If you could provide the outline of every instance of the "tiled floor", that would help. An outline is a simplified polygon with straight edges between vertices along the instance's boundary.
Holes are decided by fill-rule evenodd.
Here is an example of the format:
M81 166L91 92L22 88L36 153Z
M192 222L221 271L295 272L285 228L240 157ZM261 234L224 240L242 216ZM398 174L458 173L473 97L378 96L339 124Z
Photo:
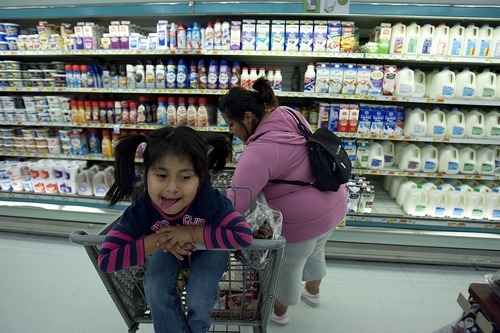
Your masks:
M461 291L466 297L469 284L473 282L484 283L484 274L494 270L459 267L333 260L328 262L328 274L322 285L322 305L314 309L302 303L290 309L290 323L283 327L270 324L267 331L271 333L309 333L324 332L347 333L367 332L376 333L404 333L408 332L429 333L456 319L461 314L455 299ZM0 282L0 331L7 333L101 332L105 333L126 332L127 328L117 309L102 284L82 246L72 244L62 238L57 238L0 233ZM140 332L153 333L152 325L140 325Z

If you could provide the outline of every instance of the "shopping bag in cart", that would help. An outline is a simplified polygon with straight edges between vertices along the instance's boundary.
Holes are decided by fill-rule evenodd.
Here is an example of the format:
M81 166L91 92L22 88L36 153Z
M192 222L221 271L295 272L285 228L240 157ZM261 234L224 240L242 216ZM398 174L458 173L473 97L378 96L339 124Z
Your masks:
M246 221L250 224L255 239L265 239L270 240L278 239L281 234L282 222L283 218L280 211L272 208L268 205L267 201L263 193L261 192L257 195L254 207L246 216ZM244 263L248 264L251 268L259 270L264 268L268 261L269 255L269 250L253 250L251 251L236 251L235 256L236 258Z

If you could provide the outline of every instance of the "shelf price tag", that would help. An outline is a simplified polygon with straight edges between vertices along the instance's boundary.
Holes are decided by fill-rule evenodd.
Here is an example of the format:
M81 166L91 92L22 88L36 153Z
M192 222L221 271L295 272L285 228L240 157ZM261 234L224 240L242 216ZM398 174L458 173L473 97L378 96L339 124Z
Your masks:
M113 127L113 133L118 134L120 134L120 127L122 127L118 124L115 124Z

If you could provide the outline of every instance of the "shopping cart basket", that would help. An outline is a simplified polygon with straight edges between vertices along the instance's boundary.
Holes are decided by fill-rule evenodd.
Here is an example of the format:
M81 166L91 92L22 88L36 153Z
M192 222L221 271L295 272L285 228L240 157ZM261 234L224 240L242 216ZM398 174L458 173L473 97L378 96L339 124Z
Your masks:
M231 252L228 268L221 281L220 286L221 291L219 300L212 312L212 326L210 332L241 332L241 327L250 326L254 332L266 332L269 319L273 307L278 279L281 267L285 239L281 237L275 240L267 240L255 239L252 245L240 251L269 251L269 262L261 269L250 268L250 263L245 263L235 259L234 250L216 249ZM75 231L70 236L71 242L83 245L98 274L128 327L128 332L136 332L139 328L139 324L152 322L150 311L146 302L142 282L146 267L135 267L112 273L105 273L100 270L97 265L99 249L107 233L119 220L115 220L100 231L98 235L89 235L84 231ZM179 280L179 292L182 297L187 272L181 272ZM196 244L197 249L205 249L202 245Z

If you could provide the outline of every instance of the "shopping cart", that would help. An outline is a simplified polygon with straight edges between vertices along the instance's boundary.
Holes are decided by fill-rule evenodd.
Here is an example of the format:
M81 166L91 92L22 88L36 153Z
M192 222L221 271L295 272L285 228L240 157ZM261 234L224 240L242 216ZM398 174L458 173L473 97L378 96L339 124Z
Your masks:
M268 261L262 269L254 269L251 262L244 262L236 259L234 250L219 250L231 252L228 268L220 283L221 290L219 300L212 312L212 326L209 332L217 333L222 332L241 332L242 327L249 327L255 332L266 332L268 323L273 307L278 279L280 272L285 239L281 237L275 240L267 240L255 239L252 245L240 251L268 251ZM128 332L136 332L139 328L139 324L152 322L151 314L145 299L142 281L147 265L143 267L135 267L112 273L104 273L97 266L99 247L104 240L107 233L118 221L118 219L109 224L96 235L89 235L84 231L75 231L70 236L71 242L83 245L98 274L128 327ZM187 270L180 273L178 290L182 301L185 289ZM203 249L203 245L196 245L197 249ZM250 253L247 253L246 257L250 258ZM186 302L182 302L184 307Z

